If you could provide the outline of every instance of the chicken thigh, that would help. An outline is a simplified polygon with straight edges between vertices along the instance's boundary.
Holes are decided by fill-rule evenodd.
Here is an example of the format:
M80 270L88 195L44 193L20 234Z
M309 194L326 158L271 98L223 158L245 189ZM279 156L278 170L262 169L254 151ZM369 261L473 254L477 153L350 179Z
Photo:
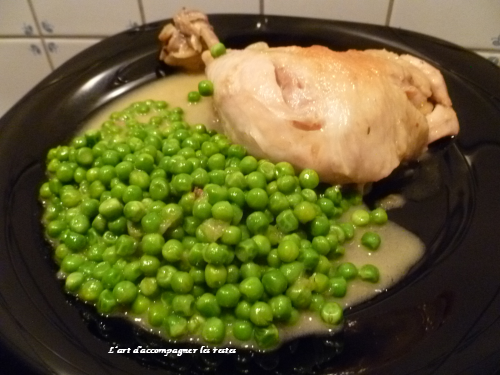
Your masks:
M214 105L219 117L218 130L227 135L233 142L245 145L250 154L276 162L288 161L298 169L314 168L325 183L365 183L377 181L387 176L403 161L418 158L426 149L428 144L441 137L458 134L458 122L441 73L429 64L415 57L378 50L335 52L325 47L315 46L305 48L297 46L270 48L264 43L258 43L243 50L233 50L215 59L205 58L207 77L214 82Z

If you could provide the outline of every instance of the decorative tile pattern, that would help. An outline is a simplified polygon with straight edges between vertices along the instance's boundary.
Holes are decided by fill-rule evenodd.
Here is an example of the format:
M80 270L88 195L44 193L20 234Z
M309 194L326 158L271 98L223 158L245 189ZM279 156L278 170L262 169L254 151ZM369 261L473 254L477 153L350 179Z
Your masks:
M42 34L46 36L105 36L120 32L127 29L141 24L140 12L137 0L87 0L83 1L69 0L32 0L40 26Z
M0 117L38 82L48 74L50 73L50 67L41 42L38 38L27 38L19 39L13 38L9 39L0 40L0 56L15 56L15 58L0 58L0 72L8 72L8 74L1 73L0 98Z
M264 0L264 14L275 15L285 15L303 17L352 21L375 24L385 24L388 12L389 0L312 0L308 1L300 0Z
M259 0L182 0L171 0L167 1L163 0L142 0L146 22L150 22L170 18L183 7L186 7L200 10L207 13L230 13L259 14Z
M48 38L45 40L49 56L52 62L54 69L58 67L68 60L73 57L80 52L94 44L100 41L100 39L66 39Z
M35 36L39 35L32 13L28 4L27 0L0 0L0 35L19 36Z
M500 50L500 1L496 0L418 0L395 0L390 25L391 26L404 28L435 36L458 44L467 48L482 48L486 49L495 48Z

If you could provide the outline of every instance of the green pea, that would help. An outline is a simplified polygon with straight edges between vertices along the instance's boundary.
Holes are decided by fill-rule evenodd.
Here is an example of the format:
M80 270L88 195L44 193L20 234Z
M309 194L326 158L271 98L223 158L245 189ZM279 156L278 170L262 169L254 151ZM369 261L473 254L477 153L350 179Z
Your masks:
M290 240L283 240L279 245L277 251L278 249L278 255L281 261L288 263L294 261L299 255L299 247L294 241Z
M359 209L354 211L351 215L351 219L353 223L357 226L366 226L370 221L370 213L365 210L361 209Z
M160 266L160 262L158 258L156 256L150 255L143 255L140 259L140 270L147 276L153 276L157 273Z
M327 199L331 200L334 204L340 204L340 203L342 199L341 187L337 185L338 186L332 186L326 189L324 195Z
M233 214L234 214L232 205L229 202L225 201L220 201L215 203L212 207L211 212L212 216L216 219L230 222L233 218Z
M312 293L308 286L305 282L297 282L288 288L286 292L286 296L289 297L294 307L300 309L304 309L308 308L311 302Z
M203 80L199 82L198 86L198 90L201 96L212 96L214 91L214 87L213 83L209 80Z
M386 211L382 208L377 208L370 212L370 221L376 224L380 225L385 224L388 220L388 216Z
M335 274L344 278L347 280L350 280L356 277L358 273L357 267L353 264L349 262L347 262L340 264L337 268Z
M363 281L367 281L372 283L376 283L378 282L380 278L380 274L378 269L376 266L369 264L365 264L367 265L364 265L360 268L358 273L360 277Z
M177 293L181 293L185 294L190 292L193 288L194 282L190 274L186 272L178 271L172 275L171 282L171 287L173 291Z
M113 294L119 304L129 304L133 302L137 296L138 290L137 286L128 280L118 282L113 289Z
M193 315L195 306L195 300L192 295L186 294L188 295L177 295L173 298L172 303L172 308L173 312L182 316L188 317Z
M290 298L284 295L277 295L269 300L269 305L272 311L273 317L278 320L285 321L289 319L293 310L292 305Z
M302 170L299 176L300 184L304 189L314 189L318 186L319 182L319 177L316 171L315 171L311 169L306 169Z
M106 272L111 268L111 264L108 262L102 261L95 266L92 273L92 277L96 278L94 279L102 280L103 277Z
M180 261L184 252L184 247L182 243L178 240L174 239L170 239L165 243L164 244L161 250L162 255L164 259L168 261L170 263L174 263Z
M92 164L94 160L94 156L91 149L87 147L82 147L77 151L76 158L76 162L81 166L86 167L90 167Z
M139 315L147 312L148 311L151 304L151 300L145 296L138 294L131 307L132 312Z
M256 257L258 253L258 249L257 245L254 240L249 238L243 241L242 241L237 245L235 253L236 256L240 261L244 263L248 262L252 260Z
M318 253L311 247L306 247L308 248L300 249L300 253L298 259L301 263L302 262L307 270L314 270L318 264L319 262L320 257Z
M319 293L322 293L326 291L329 285L330 280L327 275L320 273L315 272L312 276L311 274L310 280L312 284L312 290Z
M226 48L223 43L219 43L221 42L215 44L210 48L210 52L212 56L212 57L216 58L221 56L225 54L226 52Z
M165 323L167 330L168 335L173 338L179 338L187 334L188 330L188 321L184 317L172 314L165 319Z
M149 233L154 233L159 232L160 226L162 222L162 220L161 216L157 213L153 212L150 212L143 216L141 220L141 225L144 232Z
M288 282L288 285L291 285L296 282L303 273L305 269L304 265L300 262L296 261L293 262L284 264L280 266L280 270L286 278Z
M207 165L210 171L219 170L223 170L225 166L225 156L220 153L217 153L210 156L207 161Z
M246 197L245 197L247 205L251 208L255 210L264 210L269 202L269 199L267 194L265 190L261 188L254 188L252 189L246 193Z
M164 322L167 318L168 315L168 311L164 304L160 302L155 302L150 304L148 312L148 322L151 326L156 327L160 327Z
M320 312L325 303L325 298L320 294L313 294L312 297L311 303L309 307L309 308L311 311Z
M251 303L245 300L241 300L237 305L234 311L236 318L241 319L249 320L250 318L250 313L252 305Z
M215 243L211 243L210 245L204 248L203 253L203 257L205 261L210 264L216 265L220 265L225 264L226 260L228 256L228 251L226 247L222 245Z
M158 285L165 289L170 288L173 275L177 272L176 268L170 265L165 265L163 266L158 268L156 276L157 282Z
M65 286L68 291L72 292L76 292L80 288L83 283L85 279L85 275L81 272L71 272L67 277L65 282Z
M220 316L221 310L216 298L217 297L210 293L206 293L200 296L196 302L196 309L205 317L211 317Z
M200 269L192 268L189 271L190 276L194 279L193 280L194 284L203 285L205 284L205 273L204 269Z
M254 336L255 340L260 348L266 349L271 348L277 345L279 341L279 334L278 330L274 324L269 324L268 326L262 327L255 327L254 332Z
M102 283L98 280L93 279L89 279L82 284L79 290L78 295L83 301L89 302L93 302L98 300L99 296L103 290Z
M218 265L208 264L205 269L205 277L207 285L211 288L219 288L226 283L227 277L227 268L223 265Z
M70 250L75 251L79 251L84 249L87 245L87 238L83 235L72 231L68 231L64 239L64 243Z
M68 208L77 206L81 201L82 199L82 194L77 190L73 188L71 188L65 189L61 188L60 196L61 202L63 206Z
M235 338L241 341L247 341L251 339L253 332L253 327L252 323L247 320L243 320L239 319L234 322L232 326L233 330L233 334Z
M368 231L363 234L363 235L361 239L361 244L370 250L377 250L381 244L381 240L380 235L374 232Z
M209 219L212 215L212 206L208 201L207 199L198 199L194 202L193 207L193 216L202 220Z
M287 289L288 283L286 278L281 271L277 269L273 269L265 273L262 278L262 283L266 292L272 296L276 296L282 294Z
M324 322L328 324L335 325L339 323L342 319L343 315L342 309L338 303L332 302L328 302L323 305L323 306L320 311L320 315Z
M260 211L255 211L248 215L246 222L249 231L253 234L261 234L265 233L270 224L270 220L264 212Z
M148 189L150 184L150 177L148 173L142 170L134 170L130 173L129 178L129 184L132 185L138 186L140 188L144 191Z
M249 262L242 264L240 269L239 272L241 276L243 279L251 277L256 277L260 279L262 275L262 271L263 271L261 266L253 262Z
M166 199L169 195L170 189L168 182L165 178L159 177L157 177L152 179L149 188L149 192L152 199L161 201Z
M279 214L276 219L276 224L279 230L280 230L285 233L289 233L298 229L298 227L299 223L297 218L294 214L292 210L288 209L286 209Z
M153 255L158 255L162 252L162 248L165 243L165 241L162 235L157 233L149 233L144 235L141 241L141 247L142 251L146 254Z
M334 296L334 297L341 298L345 296L347 292L347 281L344 277L340 276L336 277L334 277L329 280L327 287L327 294Z
M222 320L216 317L211 317L206 320L202 330L202 337L207 343L214 344L218 344L222 342L225 336L225 326Z
M201 100L201 96L199 92L195 91L190 91L192 92L189 92L187 97L188 101L188 102L192 103L196 103L200 101Z
M222 235L221 240L224 244L229 245L236 245L241 241L242 235L241 230L239 227L235 226L230 226L226 228L225 228Z
M177 195L181 195L185 193L192 191L193 179L189 174L185 173L181 173L174 176L171 182L171 186L173 190Z
M339 225L344 233L345 235L346 240L349 240L353 238L355 233L355 228L353 224L351 223L347 223L347 222L345 223L340 223Z
M239 167L243 174L248 174L256 170L258 166L258 163L256 159L252 156L246 156L241 159L241 161Z
M250 277L244 280L239 284L239 289L242 295L249 301L253 302L259 300L262 296L264 292L264 288L260 280L256 277Z
M201 329L201 328L205 322L205 320L200 314L196 313L188 320L188 331L193 334L199 334Z
M305 223L312 221L316 216L317 212L313 204L309 202L305 201L298 203L295 207L293 212L294 214L300 222L304 224Z
M228 148L228 157L233 157L241 160L246 154L246 150L243 145L233 144Z
M118 218L119 218L123 211L123 206L121 202L117 199L115 198L111 198L101 203L99 207L99 213L105 218L108 220L114 220Z
M134 185L131 185L127 187L123 193L122 198L123 202L127 204L128 203L132 201L141 201L143 198L143 193L142 189L138 186Z
M217 290L216 296L217 302L221 307L225 307L227 308L234 307L238 304L241 294L237 286L233 284L226 284Z
M107 289L105 289L100 293L96 306L98 311L104 314L108 314L114 311L118 303L115 297L111 291Z
M56 174L57 179L62 182L64 183L68 183L72 181L73 181L74 172L76 168L76 167L73 163L67 162L62 162L57 169Z
M253 304L250 311L250 318L251 322L257 326L267 326L272 322L273 318L273 313L271 307L267 303L259 301Z

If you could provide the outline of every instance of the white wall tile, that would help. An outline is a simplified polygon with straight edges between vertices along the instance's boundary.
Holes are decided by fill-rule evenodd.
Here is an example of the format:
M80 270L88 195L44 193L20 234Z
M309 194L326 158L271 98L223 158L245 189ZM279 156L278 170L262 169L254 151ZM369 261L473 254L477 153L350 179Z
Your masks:
M476 51L480 56L484 57L489 60L495 64L500 67L500 52L492 52Z
M264 13L271 15L284 15L293 16L352 21L375 24L385 24L388 11L389 0L311 0L307 1L303 0L264 0Z
M40 39L25 38L21 39L13 38L0 40L0 56L8 56L11 58L0 58L0 72L2 72L0 90L0 117L37 83L48 74L51 70Z
M32 13L28 4L27 0L0 0L0 35L19 36L25 35L30 36L38 35L38 31L35 24Z
M141 21L139 8L137 0L32 0L41 29L42 33L47 36L73 35L94 36L101 36L114 34L125 30L136 25L141 25Z
M48 52L54 68L58 67L68 60L73 57L80 52L100 41L102 39L66 39L48 38L45 40Z
M438 37L458 44L467 48L500 48L500 1L496 0L407 0L395 0L390 25L420 32Z
M259 14L259 0L175 0L142 0L146 22L150 22L170 18L175 14L183 7L193 8L208 13L230 13Z

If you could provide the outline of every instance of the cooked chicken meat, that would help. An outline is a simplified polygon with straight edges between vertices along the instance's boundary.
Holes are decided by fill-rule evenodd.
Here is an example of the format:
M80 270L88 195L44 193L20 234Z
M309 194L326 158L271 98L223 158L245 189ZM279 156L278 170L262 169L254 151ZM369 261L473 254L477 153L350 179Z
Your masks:
M382 50L336 52L322 46L269 48L265 43L259 43L242 50L231 50L226 55L213 59L205 59L207 77L215 83L214 105L220 119L218 130L224 133L234 142L244 144L251 154L274 161L288 161L299 169L314 168L326 183L364 183L377 181L387 176L403 161L418 158L426 149L428 144L442 137L458 134L459 125L441 73L429 64L413 56L397 54Z
M203 51L220 41L215 35L206 15L197 11L184 9L173 18L174 24L169 24L164 27L159 35L159 39L163 45L160 57L166 64L174 66L181 66L189 70L202 70L204 66L201 56Z

